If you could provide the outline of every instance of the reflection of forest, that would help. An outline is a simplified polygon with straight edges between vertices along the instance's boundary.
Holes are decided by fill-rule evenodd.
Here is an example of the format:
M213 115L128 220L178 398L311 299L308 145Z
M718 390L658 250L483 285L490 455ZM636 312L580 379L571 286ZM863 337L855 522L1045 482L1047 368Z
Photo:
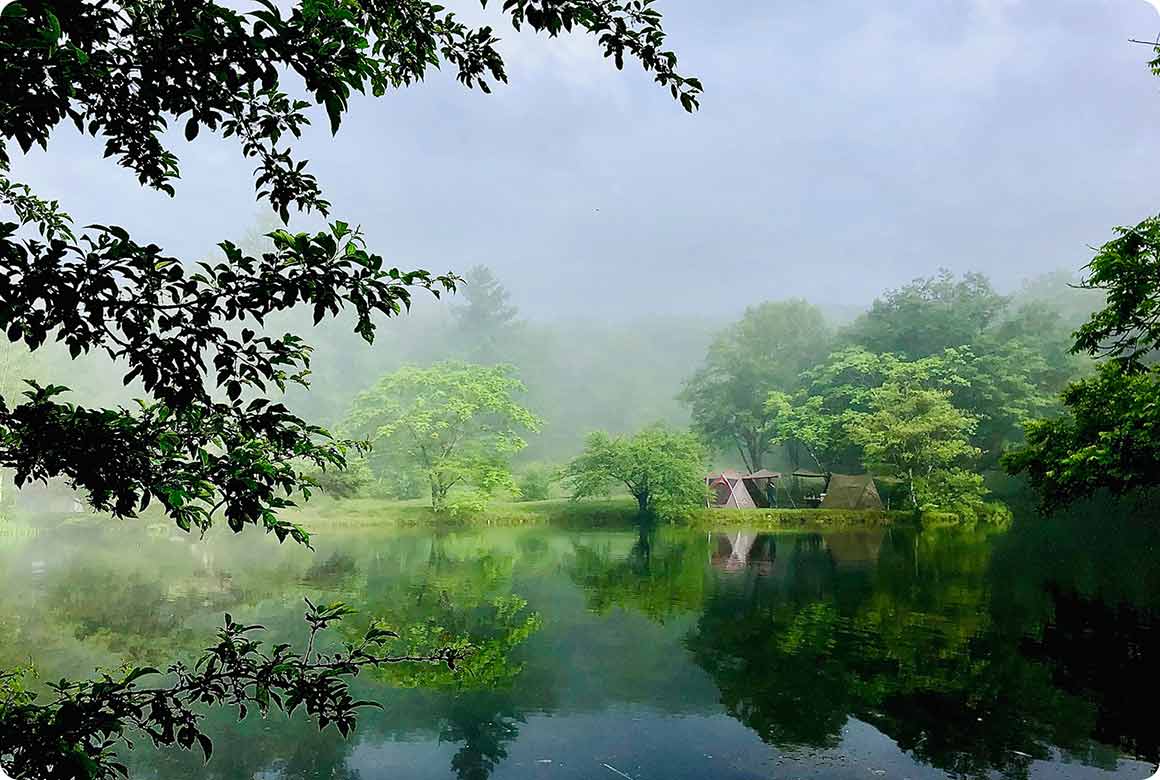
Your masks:
M1096 765L1114 765L1118 749L1153 761L1157 754L1156 735L1147 725L1156 684L1142 663L1155 659L1159 639L1153 634L1154 605L1109 604L1074 594L1076 571L1057 559L1052 570L1032 579L1023 559L1031 550L1012 553L1025 529L1018 528L1006 537L991 540L964 532L861 534L777 537L776 551L759 536L732 535L715 539L713 566L730 575L746 560L748 575L723 577L712 590L687 644L699 664L713 675L728 710L774 745L833 746L849 715L871 723L923 761L963 777L1025 776L1031 758L1047 758L1055 747ZM1035 603L1012 620L1013 602L995 597L995 582L1020 587ZM1072 553L1083 555L1083 544L1072 544Z
M224 610L269 626L272 635L293 638L299 624L298 594L358 605L352 633L373 616L407 629L405 641L419 644L470 634L483 650L467 675L458 678L427 667L401 667L358 679L356 694L385 703L385 710L366 712L354 743L318 732L303 719L235 722L231 713L215 713L209 727L218 737L214 761L207 767L192 753L140 751L130 758L137 777L357 779L356 748L418 739L451 744L444 763L455 777L483 780L502 764L531 714L602 712L628 702L670 713L728 713L773 746L836 746L849 717L868 722L916 759L961 777L1025 777L1032 758L1047 758L1057 749L1087 765L1114 766L1119 750L1154 759L1159 751L1148 707L1156 699L1157 619L1160 612L1160 566L1148 559L1160 536L1129 517L1104 510L1105 527L1093 531L1081 513L1044 523L1021 523L1002 537L963 531L860 530L819 533L566 532L543 529L433 534L400 532L374 539L356 534L312 555L295 549L226 544L205 549L163 540L124 546L115 535L60 547L37 539L0 551L2 660L15 665L35 646L46 678L121 660L156 661L200 649Z

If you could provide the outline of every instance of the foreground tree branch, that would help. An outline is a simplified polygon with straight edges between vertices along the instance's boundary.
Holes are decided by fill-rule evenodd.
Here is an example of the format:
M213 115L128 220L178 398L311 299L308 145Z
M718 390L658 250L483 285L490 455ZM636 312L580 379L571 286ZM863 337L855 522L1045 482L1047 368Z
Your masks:
M93 681L62 681L49 685L50 699L43 703L23 686L19 675L0 675L0 764L16 778L47 780L102 780L127 775L127 768L117 760L117 749L133 746L133 739L143 736L157 746L179 746L185 749L200 748L208 762L213 752L212 739L200 728L206 708L235 707L241 720L254 708L265 717L273 708L289 716L301 709L324 730L332 725L345 737L355 728L358 709L380 705L354 699L349 690L350 681L365 669L404 663L441 664L452 670L472 652L470 646L446 647L424 654L392 654L387 647L400 635L379 625L372 625L358 641L345 644L339 652L326 653L315 648L321 633L353 611L342 604L316 605L307 600L305 619L309 629L305 652L297 653L287 644L267 646L255 637L264 627L237 623L228 615L215 643L191 667L176 662L163 674L155 668L134 668ZM164 677L167 683L147 687L141 682Z
M266 397L272 391L308 381L310 346L296 333L266 333L266 317L299 306L310 306L315 323L353 309L357 334L372 342L378 322L408 309L414 289L438 294L456 289L455 275L399 270L366 249L358 230L338 220L316 235L274 231L270 250L253 257L225 240L218 261L196 264L166 255L157 244L137 242L121 227L97 225L76 232L63 210L9 177L9 141L28 152L35 144L47 149L56 126L69 120L81 132L104 140L104 154L135 173L142 185L173 195L181 171L168 128L180 125L188 142L205 131L236 139L243 158L253 162L256 196L287 222L291 209L330 215L321 185L291 148L319 106L336 132L355 92L377 96L419 82L434 68L449 67L464 86L485 91L508 78L492 27L469 27L429 0L303 0L289 4L257 0L245 11L209 0L117 0L99 3L17 0L0 13L0 204L15 220L0 219L0 329L33 351L57 341L74 357L97 350L125 367L124 382L139 381L150 398L135 409L90 409L63 402L64 386L32 386L22 399L0 399L0 464L16 470L18 483L61 477L86 494L95 508L128 518L157 501L180 528L206 530L220 511L234 532L255 524L278 536L308 543L306 531L278 519L278 512L311 492L305 469L343 468L358 443L337 439ZM618 68L633 58L688 111L696 109L702 84L680 73L651 0L507 0L500 11L516 29L527 27L552 37L571 32L588 33Z

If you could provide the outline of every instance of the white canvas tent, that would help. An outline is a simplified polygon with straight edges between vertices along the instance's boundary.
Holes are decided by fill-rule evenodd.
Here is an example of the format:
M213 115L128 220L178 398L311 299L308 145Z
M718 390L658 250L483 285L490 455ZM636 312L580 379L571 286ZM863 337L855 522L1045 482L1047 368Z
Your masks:
M780 474L766 470L745 474L732 470L726 470L720 473L708 476L705 481L713 493L709 505L716 508L751 509L768 506L770 488L773 482L779 478Z

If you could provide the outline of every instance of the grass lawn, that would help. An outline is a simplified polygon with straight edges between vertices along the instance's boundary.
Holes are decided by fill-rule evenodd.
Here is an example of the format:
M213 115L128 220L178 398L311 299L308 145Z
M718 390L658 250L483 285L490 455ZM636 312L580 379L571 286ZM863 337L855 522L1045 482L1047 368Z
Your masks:
M621 497L598 500L573 501L568 499L522 502L495 502L481 512L458 515L450 514L436 515L425 500L400 501L366 498L339 500L320 497L292 515L292 519L313 530L332 528L448 526L503 526L548 525L571 528L617 528L635 526L637 514L636 504L631 498ZM869 527L916 522L912 512L886 511L795 509L762 509L740 510L702 509L693 511L681 524L702 528L743 527L754 529L797 528Z

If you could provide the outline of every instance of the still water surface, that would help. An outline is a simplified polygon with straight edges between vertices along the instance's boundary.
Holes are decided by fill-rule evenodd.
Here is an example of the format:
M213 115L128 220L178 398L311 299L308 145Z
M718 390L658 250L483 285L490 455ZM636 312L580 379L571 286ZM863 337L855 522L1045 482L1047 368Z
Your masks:
M0 665L34 661L46 678L87 675L97 666L164 662L206 646L223 612L270 627L271 639L300 639L301 597L347 601L362 612L349 629L376 615L426 638L470 632L484 649L464 681L427 669L396 668L358 680L359 695L383 702L383 711L367 710L350 742L296 719L212 716L215 757L207 767L196 754L140 747L129 758L133 777L241 780L433 778L632 778L664 780L683 778L1144 778L1152 773L1160 744L1160 727L1152 708L1160 693L1160 574L1154 525L1123 517L1078 517L1020 522L1008 533L882 530L805 533L570 531L547 528L323 533L313 554L251 533L201 542L123 532L51 534L0 546Z

